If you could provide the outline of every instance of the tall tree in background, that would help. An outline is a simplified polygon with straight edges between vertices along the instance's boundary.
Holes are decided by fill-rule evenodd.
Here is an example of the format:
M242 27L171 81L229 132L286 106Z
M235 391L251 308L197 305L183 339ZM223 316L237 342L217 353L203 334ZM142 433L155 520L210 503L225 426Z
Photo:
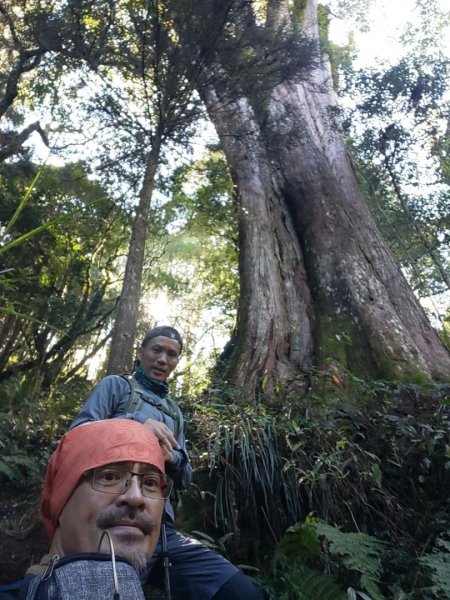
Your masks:
M10 122L6 128L3 124L0 133L0 162L18 153L34 131L38 132L47 144L46 134L38 121L29 124L18 131L17 127L21 124L21 117L14 108L13 105L23 86L24 78L37 69L49 50L45 41L49 30L48 23L52 11L40 9L36 6L26 6L18 7L16 3L7 1L0 4L0 119L6 116Z
M110 2L71 2L61 5L24 4L18 7L8 1L0 7L0 23L5 44L1 55L4 60L0 76L0 117L4 114L17 123L21 118L19 97L47 97L61 129L68 131L71 113L78 114L87 103L88 87L95 88L88 110L97 124L90 132L85 122L78 126L85 133L85 144L92 136L92 131L109 130L113 142L100 150L101 168L109 172L103 179L123 184L132 172L134 190L139 189L126 262L124 280L119 298L107 370L112 373L131 370L139 308L146 242L149 235L150 210L156 175L168 144L185 143L190 133L190 125L199 113L200 101L193 94L199 62L203 61L203 53L195 58L185 55L175 38L164 4L156 0L143 0L132 4L119 1ZM22 145L34 131L38 131L47 143L46 133L39 123L34 123L18 132L12 127L0 135L0 161L21 152ZM73 110L73 97L78 97L77 112ZM71 104L65 115L63 102ZM64 73L72 73L72 78L64 78ZM60 86L52 86L53 77ZM97 148L102 142L98 137Z
M174 42L175 33L171 28L170 18L163 4L155 0L144 0L125 7L124 30L119 38L128 42L121 45L120 61L116 64L129 92L126 102L117 103L117 96L97 98L109 115L114 130L133 131L136 144L134 155L138 157L143 174L138 203L135 212L122 289L117 310L107 368L108 373L120 373L130 371L132 367L141 294L146 242L149 231L150 210L155 184L155 177L168 145L185 144L192 124L200 112L199 99L193 95L199 67L204 55L194 56L185 54L179 44ZM138 107L139 116L133 121L131 105Z
M325 18L314 0L296 3L295 10L287 0L267 0L264 18L256 12L257 3L228 2L230 23L215 52L211 52L199 90L222 143L239 198L240 258L241 293L237 326L229 359L228 379L252 395L264 379L265 383L289 384L300 370L314 366L339 370L347 368L358 374L400 378L419 375L425 378L446 378L450 376L450 358L401 272L400 267L381 236L360 189L355 170L335 120L336 102L328 59L320 50L318 14ZM192 28L198 22L191 20L185 25Z

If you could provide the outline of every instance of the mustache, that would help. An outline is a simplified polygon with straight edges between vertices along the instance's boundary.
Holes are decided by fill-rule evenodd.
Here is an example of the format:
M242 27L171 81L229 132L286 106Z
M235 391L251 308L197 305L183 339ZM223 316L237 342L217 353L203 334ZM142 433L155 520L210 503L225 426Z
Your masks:
M126 505L121 507L115 506L110 507L101 513L97 519L96 524L102 530L118 525L124 522L128 522L142 530L145 534L150 535L152 534L156 527L156 522L147 512L139 511L135 508Z

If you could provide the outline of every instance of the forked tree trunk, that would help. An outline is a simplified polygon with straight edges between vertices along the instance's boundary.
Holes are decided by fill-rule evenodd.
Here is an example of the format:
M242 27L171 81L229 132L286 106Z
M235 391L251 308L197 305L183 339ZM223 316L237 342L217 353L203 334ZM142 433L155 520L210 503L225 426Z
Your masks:
M359 188L350 158L332 117L335 103L328 62L324 59L301 82L285 81L263 97L243 96L238 82L219 60L211 63L201 92L222 143L239 196L240 256L241 293L235 344L229 364L229 379L252 395L260 384L288 384L296 372L314 364L320 368L348 369L360 375L384 377L443 379L450 377L450 356L429 322L381 235ZM318 39L316 1L309 0L304 11L305 29L312 38ZM280 17L286 19L288 3L279 0L270 3L273 31L279 33ZM264 116L255 110L255 106L265 106Z
M135 342L142 283L142 279L149 215L159 155L159 146L154 145L149 155L133 224L122 289L118 305L108 361L107 374L118 374L131 372L135 354Z

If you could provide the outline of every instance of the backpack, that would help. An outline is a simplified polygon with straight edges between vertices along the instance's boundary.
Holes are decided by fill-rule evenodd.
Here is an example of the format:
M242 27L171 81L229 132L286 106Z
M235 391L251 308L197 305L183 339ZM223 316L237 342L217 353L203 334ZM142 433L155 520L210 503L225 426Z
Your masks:
M145 600L140 580L137 572L129 562L118 557L114 558L110 554L94 553L82 553L61 558L57 555L52 557L45 572L41 575L25 579L18 598L25 600Z
M167 408L156 399L148 397L142 390L142 388L133 376L124 374L120 376L129 383L131 391L130 399L125 410L126 413L135 413L139 411L144 403L145 402L150 404L157 408L161 412L169 416L173 419L175 428L174 435L177 439L179 435L183 430L184 426L184 421L182 413L177 403L169 398L165 398L169 408Z

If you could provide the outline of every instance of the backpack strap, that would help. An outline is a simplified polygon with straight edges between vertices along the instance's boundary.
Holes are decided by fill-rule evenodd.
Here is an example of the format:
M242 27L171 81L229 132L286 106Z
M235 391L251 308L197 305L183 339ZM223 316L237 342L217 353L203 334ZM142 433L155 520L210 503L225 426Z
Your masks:
M179 434L183 431L184 423L184 419L181 411L177 403L169 398L166 398L168 409L160 402L146 395L143 391L141 386L132 375L123 374L119 376L127 381L130 386L130 399L125 409L125 413L134 413L139 412L145 402L152 405L160 411L173 419L175 428L174 435L177 438Z
M172 417L174 420L176 432L175 430L175 437L178 437L179 434L184 431L184 418L182 412L179 407L177 402L169 398L165 398L172 412Z
M125 374L120 375L120 377L126 380L130 387L130 398L125 410L126 413L134 413L139 412L142 406L144 401L143 394L137 382L133 376Z

